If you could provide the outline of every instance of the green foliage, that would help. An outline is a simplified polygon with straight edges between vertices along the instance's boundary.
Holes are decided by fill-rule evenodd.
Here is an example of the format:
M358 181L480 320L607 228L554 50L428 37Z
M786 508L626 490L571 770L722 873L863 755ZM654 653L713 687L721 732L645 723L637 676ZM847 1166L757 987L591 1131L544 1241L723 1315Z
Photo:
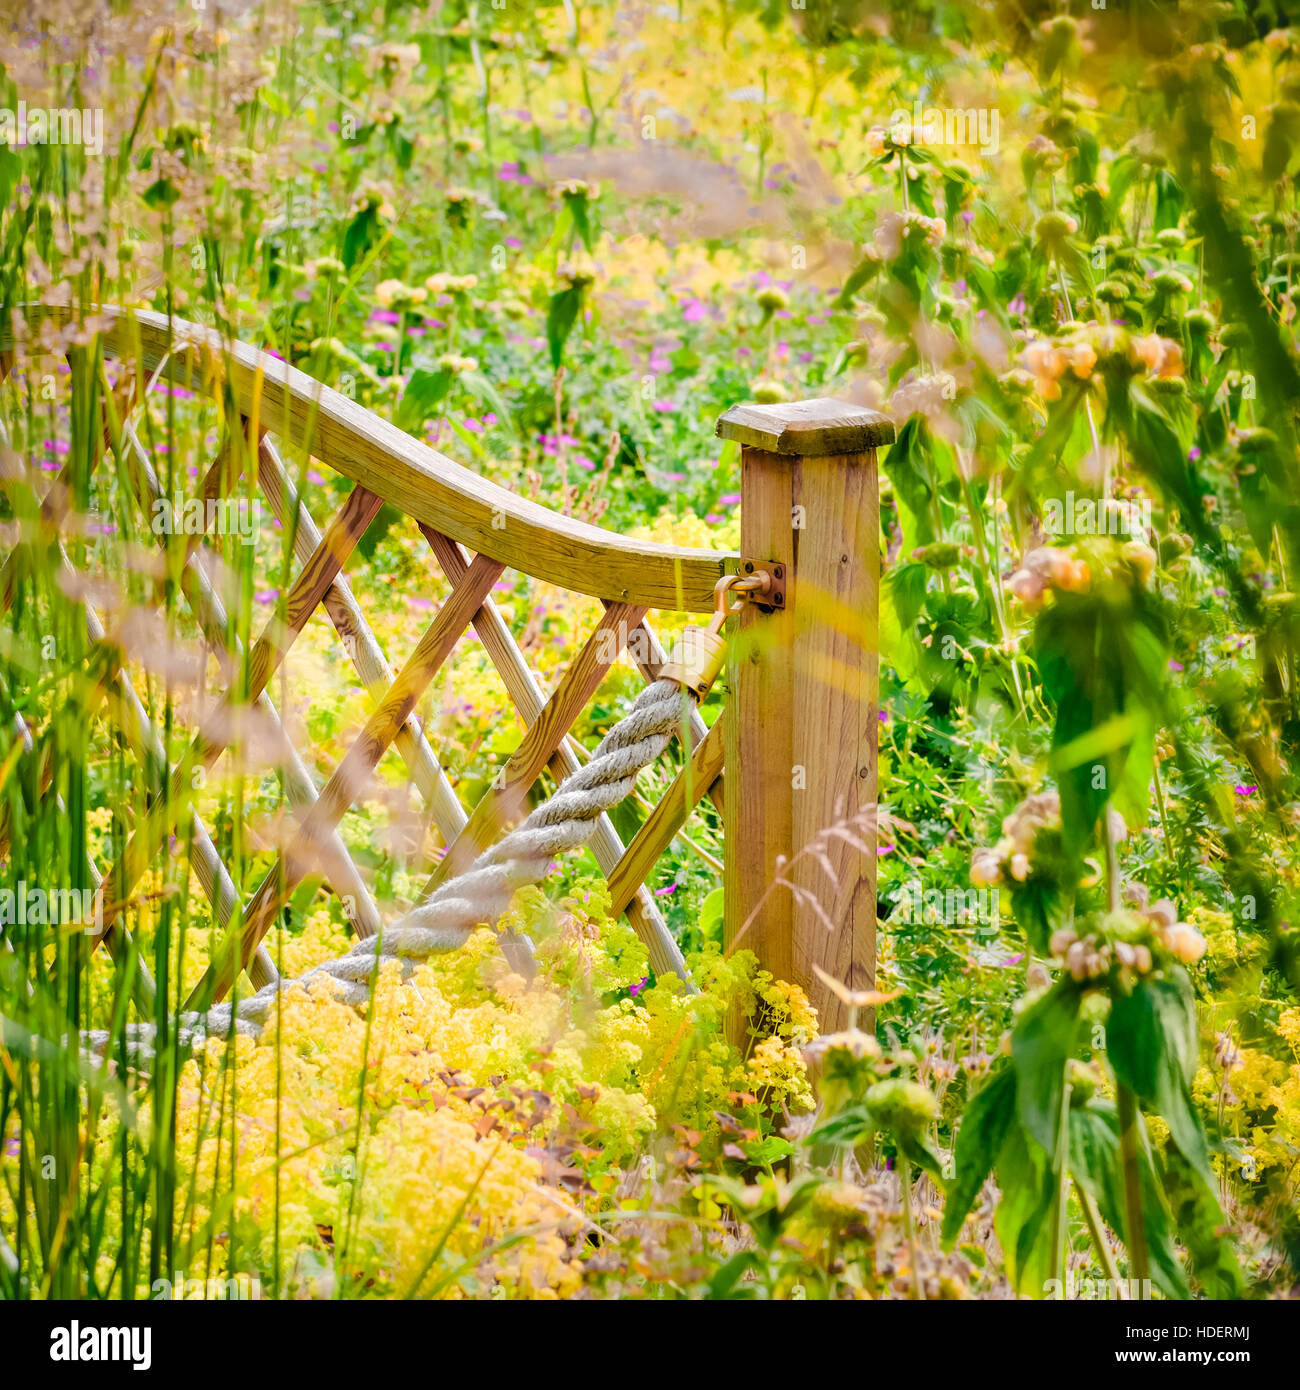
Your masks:
M1118 28L1037 7L742 3L647 16L632 37L610 6L293 8L288 25L257 5L213 39L206 16L161 15L168 39L136 50L118 5L75 33L39 0L4 57L0 110L36 100L106 107L105 146L0 140L0 520L7 556L0 666L0 808L5 880L89 888L160 807L170 831L150 862L110 883L129 942L112 958L69 933L0 925L0 1295L144 1293L178 1255L260 1275L273 1293L733 1298L1047 1296L1069 1271L1150 1280L1163 1297L1287 1294L1298 1260L1300 785L1300 524L1296 35L1270 10L1180 11L1142 1ZM723 951L722 822L708 802L661 859L649 887L705 988L696 997L653 975L629 927L608 920L590 855L576 855L516 909L539 946L548 992L527 990L485 939L422 983L373 1064L357 1019L291 993L284 1062L238 1042L187 1063L174 1022L224 926L187 863L200 812L243 903L268 876L293 813L259 721L210 777L194 764L192 722L274 625L298 574L291 527L206 539L222 614L203 630L188 617L181 575L197 536L153 533L121 427L129 420L163 494L193 499L219 451L254 498L253 444L222 383L227 364L175 347L170 381L131 356L107 372L95 313L104 302L142 305L262 346L489 479L575 518L686 545L739 546L740 450L713 439L715 417L734 401L842 396L887 410L898 436L881 461L879 991L822 1039L800 993ZM486 791L522 734L487 658L466 640L413 713L466 809ZM386 504L349 557L348 580L395 668L408 658L448 590L416 527ZM314 617L269 689L317 786L335 773L378 694L353 682L327 625ZM391 751L339 830L387 917L417 896L438 848L423 798ZM593 605L507 573L493 596L548 690L592 626ZM293 893L268 940L300 965L347 941L323 870ZM112 1075L56 1041L147 1020L160 1028L162 1063L139 1085L116 1042ZM590 749L640 688L636 671L616 667L573 730ZM302 449L285 449L289 474L319 521L350 488ZM910 129L916 93L941 117L998 114L997 144ZM614 815L627 842L683 764L675 746ZM119 657L160 742L143 753L110 706ZM27 330L40 301L71 310L71 328ZM455 1153L450 1183L426 1190L428 1154ZM1241 94L1273 93L1252 136ZM749 1020L743 1049L722 1028L729 1007ZM103 611L106 640L87 638L87 600ZM1122 503L1139 509L1133 526L1104 525ZM817 614L858 637L860 615ZM381 1144L405 1125L427 1145Z

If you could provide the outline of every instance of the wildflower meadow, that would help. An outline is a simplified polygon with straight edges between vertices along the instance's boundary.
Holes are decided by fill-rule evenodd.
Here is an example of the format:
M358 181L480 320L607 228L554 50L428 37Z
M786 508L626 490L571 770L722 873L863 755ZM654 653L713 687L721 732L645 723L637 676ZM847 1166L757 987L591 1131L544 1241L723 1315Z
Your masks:
M892 1301L939 1329L945 1301L1017 1306L1016 1329L1068 1301L1098 1329L1081 1355L1195 1362L1265 1355L1246 1320L1300 1293L1300 15L1288 3L1002 0L28 0L0 21L0 1300L48 1308L36 1358L189 1364L128 1337L173 1301L221 1307L234 1355L253 1301ZM865 1352L893 1334L862 1311Z

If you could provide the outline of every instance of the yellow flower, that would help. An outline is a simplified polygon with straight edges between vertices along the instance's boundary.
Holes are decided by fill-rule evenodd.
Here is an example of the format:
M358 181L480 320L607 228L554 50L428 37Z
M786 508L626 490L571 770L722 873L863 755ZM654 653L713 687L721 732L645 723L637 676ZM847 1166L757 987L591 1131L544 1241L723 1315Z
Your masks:
M388 279L379 283L375 289L375 300L381 307L401 312L409 310L425 302L429 293L424 287L412 287L397 279Z

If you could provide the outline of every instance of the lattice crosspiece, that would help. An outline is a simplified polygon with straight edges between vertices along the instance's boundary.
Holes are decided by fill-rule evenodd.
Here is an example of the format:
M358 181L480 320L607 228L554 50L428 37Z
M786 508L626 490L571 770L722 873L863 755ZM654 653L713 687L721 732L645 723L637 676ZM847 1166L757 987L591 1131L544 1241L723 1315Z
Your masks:
M256 988L277 979L262 940L304 879L321 878L343 902L350 924L362 938L382 929L384 918L340 833L341 820L372 788L381 758L395 747L447 849L428 879L426 897L522 818L543 772L562 784L590 756L570 732L620 655L631 655L649 682L666 659L646 617L653 606L701 613L711 604L713 585L738 557L627 540L528 503L462 468L278 360L189 324L108 310L104 346L163 378L235 400L241 426L201 479L204 500L232 497L241 483L254 484L291 542L298 573L277 612L247 652L234 640L217 581L219 558L205 534L190 536L180 576L181 594L224 678L224 691L204 704L188 749L173 766L132 684L127 653L87 602L91 715L104 707L144 771L147 808L131 828L120 856L103 874L89 866L102 896L102 926L86 945L128 946L122 918L142 880L178 834L187 833L191 865L225 934L186 1008L202 1008L222 998L245 970ZM679 952L643 881L705 793L722 809L722 720L710 731L693 705L681 732L689 755L670 789L626 848L606 815L597 821L590 848L609 881L615 910L627 913L658 972L686 972ZM477 805L463 807L415 710L462 636L471 628L495 667L525 732ZM398 672L393 671L343 571L385 501L414 518L450 590ZM271 688L287 684L286 657L318 608L326 614L374 707L324 786L318 786L294 743ZM271 748L262 761L279 772L293 815L269 869L245 903L194 805L194 788L227 752L254 763L249 740ZM547 696L490 593L507 567L605 600L605 614ZM171 507L124 393L109 396L106 378L104 442L98 467L111 458L142 517ZM272 435L354 481L342 505L322 529L290 477ZM45 498L41 524L56 540L71 495L61 474ZM25 542L0 568L0 601L7 609L23 573ZM153 983L139 971L136 1004L147 1011ZM30 756L41 756L40 739L27 734Z

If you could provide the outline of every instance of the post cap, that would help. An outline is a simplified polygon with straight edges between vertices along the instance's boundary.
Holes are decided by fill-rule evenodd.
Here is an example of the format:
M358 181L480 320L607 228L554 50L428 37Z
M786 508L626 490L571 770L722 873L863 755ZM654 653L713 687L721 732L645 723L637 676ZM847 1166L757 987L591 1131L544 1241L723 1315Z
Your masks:
M717 422L716 433L719 437L773 453L805 456L861 453L894 442L895 424L888 418L875 410L824 397L804 401L772 404L743 403L732 406Z

